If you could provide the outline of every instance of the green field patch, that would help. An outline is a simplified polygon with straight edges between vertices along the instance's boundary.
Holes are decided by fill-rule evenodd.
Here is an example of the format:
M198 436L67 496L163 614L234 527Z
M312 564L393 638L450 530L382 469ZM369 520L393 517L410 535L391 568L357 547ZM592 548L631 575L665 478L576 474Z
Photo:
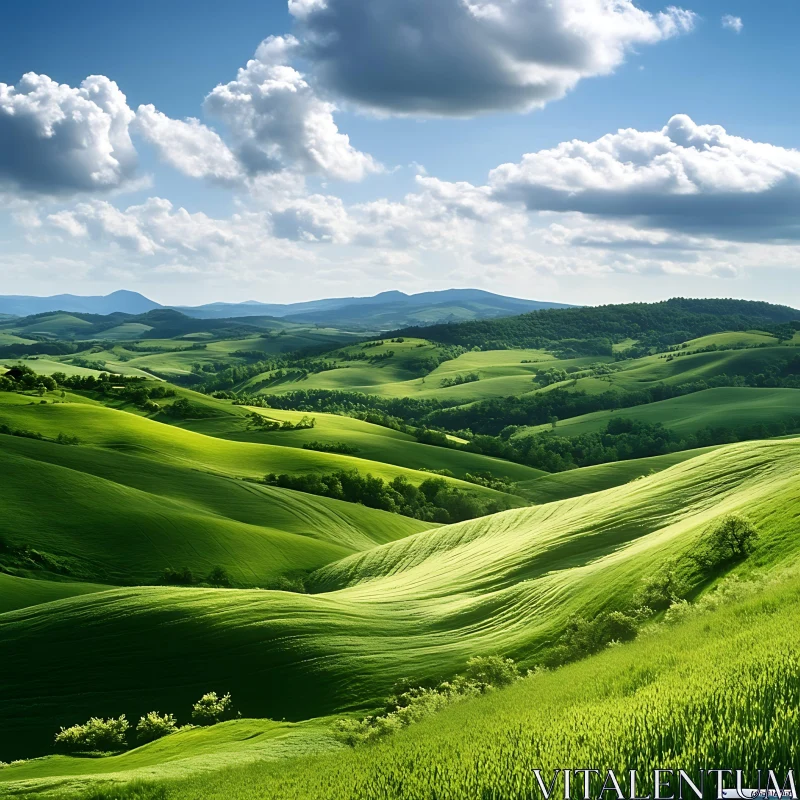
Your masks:
M231 692L246 715L299 719L350 708L375 706L400 676L434 680L459 671L469 656L500 651L530 664L577 612L588 617L629 602L648 572L693 547L706 527L726 513L745 513L762 534L753 562L765 567L791 563L799 556L794 522L800 508L795 486L800 457L799 440L735 444L681 463L651 477L602 492L426 531L332 563L315 574L315 594L244 590L133 588L68 599L0 616L0 645L7 654L4 676L9 698L0 711L1 740L5 752L45 748L53 730L95 714L140 714L152 709L177 712L210 688ZM53 673L46 653L59 652L59 670Z

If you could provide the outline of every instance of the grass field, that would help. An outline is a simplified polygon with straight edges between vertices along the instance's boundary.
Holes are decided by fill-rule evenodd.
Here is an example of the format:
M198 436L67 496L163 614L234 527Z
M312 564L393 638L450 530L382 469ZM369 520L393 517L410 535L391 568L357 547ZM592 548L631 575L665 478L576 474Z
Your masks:
M532 480L518 483L516 489L534 503L541 504L606 490L655 473L702 454L718 448L713 446L645 458L633 459L596 465L552 474L545 474Z
M287 573L311 570L352 552L425 529L429 524L365 507L200 472L190 466L158 462L145 456L83 447L73 447L3 435L0 462L5 479L0 495L3 516L16 520L3 535L11 545L27 544L55 557L70 576L119 584L157 583L164 569L188 567L199 577L208 574L215 565L225 568L235 585L262 586ZM28 501L32 492L40 498L35 506Z
M652 423L660 423L682 435L690 434L708 426L732 428L770 423L787 423L791 420L800 417L800 390L777 388L720 388L710 389L654 403L611 411L600 411L560 421L555 430L556 435L573 436L604 430L609 420L616 417ZM514 436L524 436L532 432L542 432L551 430L550 424L520 429Z
M457 477L462 478L468 473L491 472L494 476L514 482L531 480L543 474L540 470L503 460L453 449L421 444L411 435L349 417L323 413L305 414L300 412L253 408L249 409L275 421L296 423L304 417L312 416L316 423L315 428L289 431L259 431L244 416L229 414L205 420L194 420L181 425L195 431L232 440L255 442L298 448L310 442L334 444L342 443L357 449L356 458L382 462L412 469L449 470Z
M261 373L232 388L248 394L328 389L464 405L460 423L444 433L466 445L555 469L566 463L542 456L568 443L543 437L538 453L519 448L519 437L553 430L550 424L482 438L475 401L567 391L626 392L737 375L759 385L796 386L799 337L787 343L756 329L696 337L666 352L635 358L654 332L614 334L613 355L561 359L555 354L593 351L579 338L546 349L465 350L413 337L365 341L355 333L263 318L204 322L163 310L108 328L63 312L2 326L0 345L22 343L26 334L76 340L90 327L95 345L76 356L43 356L26 362L39 374L98 375L68 362L81 357L132 376L154 374L182 383L154 403L126 388L0 391L0 439L0 797L89 800L419 800L510 799L534 797L532 770L586 764L647 769L680 765L790 766L800 755L794 732L800 719L800 651L793 634L800 622L799 438L788 437L695 449L549 474L516 462L419 442L412 434L336 414L256 408L209 394L231 381L201 384L202 377L308 346L316 349L306 377ZM800 417L800 388L713 388L658 402L569 418L583 400L554 394L555 437L601 432L613 418L663 424L692 447L692 434L710 426L733 429L777 422L793 428ZM400 679L426 685L453 678L473 655L510 656L534 672L511 687L457 703L375 744L347 749L331 734L334 717L375 713ZM447 485L480 500L504 503L510 510L447 526L263 483L267 472L313 477L338 470L419 483L448 469ZM167 712L188 724L192 703L209 691L230 692L242 718L207 728L189 728L115 756L53 756L55 731L91 717ZM668 574L685 589L637 620L637 641L613 645L577 664L541 670L607 646L568 648L564 637L617 611L636 615L647 580ZM710 568L697 555L709 531L727 514L743 515L759 532L753 552ZM311 399L318 407L390 409L415 430L448 415L427 412L433 405ZM643 433L629 449L603 443L579 464L668 449ZM486 410L495 433L508 423L537 418L500 401ZM314 416L313 428L265 431L253 414L283 423ZM503 493L464 479L487 471L507 484ZM193 576L184 586L164 574L187 568ZM8 767L1 762L43 755ZM316 373L320 360L336 367Z
M757 785L757 770L769 762L782 780L800 757L800 747L794 734L800 702L800 657L795 632L800 621L800 598L795 571L780 579L728 589L716 604L706 604L677 624L652 626L636 642L617 646L577 664L525 678L512 687L458 703L374 745L287 761L271 760L179 780L166 778L125 793L112 788L96 797L131 800L255 800L268 797L295 800L404 800L411 797L471 800L477 797L540 797L534 768L549 782L555 771L590 764L613 768L622 781L630 768L638 771L638 796L653 796L652 769L686 769L696 783L700 766L735 764L744 771L747 785ZM591 796L598 796L606 773L591 776ZM770 641L774 656L763 658L763 642ZM707 795L716 795L714 776L708 776ZM582 791L582 774L573 775L573 788ZM677 781L671 777L663 792L677 791ZM558 774L554 790L563 793L563 774Z
M110 587L84 582L75 582L47 580L40 580L16 576L0 572L0 614L17 609L79 595L102 591Z
M707 525L727 512L742 511L760 527L762 538L752 564L770 567L795 562L799 551L793 523L800 509L794 481L800 458L800 441L735 444L684 462L651 477L604 492L427 531L332 563L316 572L317 595L240 590L142 588L118 589L0 615L0 646L9 654L1 674L10 699L0 711L0 731L14 731L13 742L4 733L0 745L5 751L45 748L54 728L94 714L139 714L152 708L179 713L203 690L232 691L245 715L299 719L375 703L403 675L418 679L442 677L457 671L471 654L501 651L529 664L575 613L591 615L629 602L647 571L691 547ZM59 653L57 678L51 669L52 653Z

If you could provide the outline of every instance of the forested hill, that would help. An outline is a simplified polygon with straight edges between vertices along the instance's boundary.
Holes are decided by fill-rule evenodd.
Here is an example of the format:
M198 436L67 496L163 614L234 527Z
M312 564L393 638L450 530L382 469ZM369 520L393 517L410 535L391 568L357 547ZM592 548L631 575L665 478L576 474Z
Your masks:
M512 317L430 326L423 329L408 327L391 335L418 336L443 343L488 349L515 347L544 347L556 342L584 352L597 348L598 354L612 344L631 338L644 346L663 346L722 331L774 328L784 325L788 334L790 323L800 322L800 311L786 306L775 305L764 302L727 299L696 299L675 298L653 304L637 303L563 309L547 309Z

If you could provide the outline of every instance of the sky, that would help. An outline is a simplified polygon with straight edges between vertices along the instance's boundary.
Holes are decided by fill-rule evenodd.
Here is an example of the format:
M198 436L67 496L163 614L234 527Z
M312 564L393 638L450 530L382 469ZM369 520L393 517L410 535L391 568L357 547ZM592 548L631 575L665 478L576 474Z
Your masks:
M526 298L584 304L657 300L677 296L761 299L800 307L800 136L795 33L800 25L800 5L794 0L755 5L741 0L686 0L685 6L638 0L241 0L233 6L207 0L140 0L135 4L87 0L9 0L0 32L0 294L104 294L124 287L168 304L247 301L286 302L400 289L409 293L468 286Z

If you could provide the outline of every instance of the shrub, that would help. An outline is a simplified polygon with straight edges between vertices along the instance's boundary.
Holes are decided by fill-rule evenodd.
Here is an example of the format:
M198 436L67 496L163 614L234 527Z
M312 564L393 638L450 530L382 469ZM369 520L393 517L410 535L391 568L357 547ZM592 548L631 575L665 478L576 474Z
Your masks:
M151 742L168 735L177 730L177 723L175 717L171 714L160 715L157 711L151 711L140 718L136 728L137 740L142 743Z
M689 586L684 578L677 573L675 562L669 562L652 575L646 578L642 586L634 597L635 604L639 607L646 607L656 611L667 609L677 601L685 597L689 590Z
M55 736L55 744L68 752L107 751L114 751L124 749L127 743L126 738L128 730L130 726L124 714L117 718L110 718L105 720L101 718L92 718L82 725L75 725L69 728L62 728Z
M498 655L476 656L468 660L465 675L467 680L485 687L501 687L509 685L519 679L519 671L514 661L509 658L505 659Z
M206 582L212 586L219 587L231 587L231 580L226 570L220 566L215 566L206 578Z
M755 527L746 519L738 515L731 514L725 516L715 525L706 530L700 542L698 550L694 556L695 560L701 567L708 569L741 560L751 552L758 537L758 533Z
M189 568L185 566L179 569L165 568L162 574L161 582L170 585L191 585L195 582L193 574Z
M380 738L421 720L458 701L478 695L490 688L504 686L514 682L520 678L519 670L513 660L495 656L470 658L465 673L457 675L451 681L441 683L434 688L410 685L409 679L404 679L396 685L395 692L387 701L384 714L367 717L361 720L349 719L339 719L334 723L333 732L335 737L351 747Z
M228 693L220 697L214 692L210 692L203 695L194 705L192 711L192 720L199 725L213 725L225 720L232 718L233 714L231 695Z

